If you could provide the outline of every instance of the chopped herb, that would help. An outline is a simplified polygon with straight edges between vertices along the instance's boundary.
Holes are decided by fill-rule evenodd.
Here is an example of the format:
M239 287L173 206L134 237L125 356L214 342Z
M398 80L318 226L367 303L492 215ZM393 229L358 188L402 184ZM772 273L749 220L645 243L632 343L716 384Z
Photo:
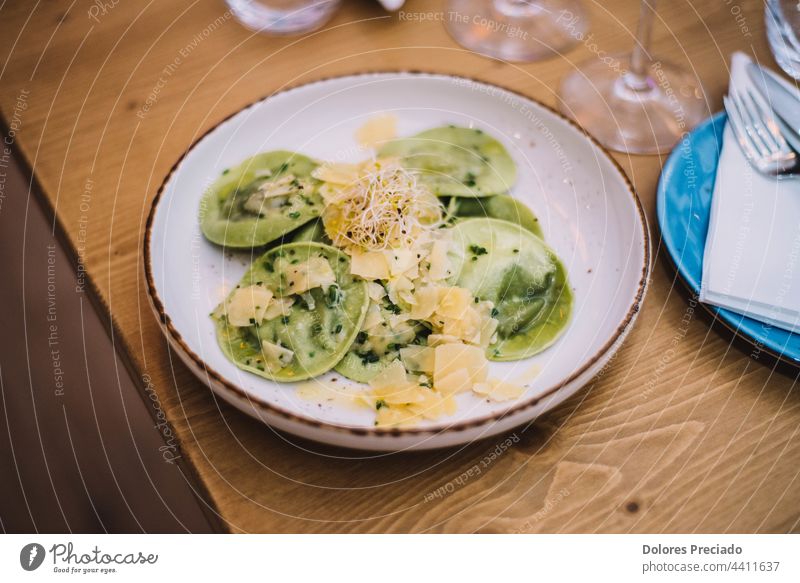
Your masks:
M519 249L513 249L513 253L519 253Z
M312 332L312 333L317 334L321 332L322 330L322 325L319 323L314 323L311 328Z
M284 324L284 325L289 323L290 319L290 317L288 316L282 316L281 319L281 323Z
M367 333L362 331L363 332L359 332L356 338L356 343L360 344L364 344L367 340L368 339L368 335Z
M382 399L380 399L376 401L376 410L380 410L383 407L387 407L387 406L386 402Z
M284 163L276 169L275 173L278 174L284 173L288 168L288 163Z
M476 296L474 299L474 303L479 303L480 299Z
M381 359L374 351L370 351L361 355L362 364L368 364L377 362Z
M466 186L470 187L474 187L476 184L476 178L477 178L475 174L471 172L468 172L465 177L464 182Z
M473 244L469 246L469 249L474 255L478 256L487 254L488 252L484 247L474 244Z
M316 353L313 351L311 352L309 352L309 358L314 358Z
M340 323L335 326L333 330L333 334L338 334L342 331L343 327L344 326Z
M491 313L491 317L494 318L498 315L499 315L499 312L497 308L492 308Z
M288 217L292 219L296 219L300 218L301 214L299 211L295 211L288 213Z
M337 306L341 302L342 298L342 294L340 288L335 283L328 288L327 297L327 301L328 307L332 307Z
M230 171L230 169L225 169L222 171L222 175L227 175Z

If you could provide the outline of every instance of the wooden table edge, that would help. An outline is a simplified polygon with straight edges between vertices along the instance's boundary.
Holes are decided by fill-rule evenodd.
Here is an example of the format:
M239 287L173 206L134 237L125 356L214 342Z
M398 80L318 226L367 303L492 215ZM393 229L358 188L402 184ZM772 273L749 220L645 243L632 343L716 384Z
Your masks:
M126 372L137 389L139 396L146 405L149 401L141 382L137 382L143 375L132 356L128 342L118 326L91 273L85 269L84 276L88 284L86 294L90 301L92 308L104 324L103 328L106 332L115 352L124 364ZM29 184L29 191L48 219L53 225L53 230L56 240L69 257L72 270L77 271L79 264L79 254L70 239L59 215L47 196L23 147L15 140L10 146L12 155L18 163ZM214 530L225 533L231 533L228 523L224 519L208 488L202 480L199 471L190 456L185 455L182 439L170 421L165 420L176 442L176 446L182 455L175 462L189 482L202 511ZM0 109L0 134L7 135L10 128L4 113ZM154 409L148 406L147 410L155 424L164 422L156 418Z

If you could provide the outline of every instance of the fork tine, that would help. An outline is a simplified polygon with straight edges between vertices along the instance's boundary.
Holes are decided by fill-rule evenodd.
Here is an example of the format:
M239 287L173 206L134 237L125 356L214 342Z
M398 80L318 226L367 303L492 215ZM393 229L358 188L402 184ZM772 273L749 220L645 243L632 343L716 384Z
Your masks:
M741 117L740 113L733 101L729 96L724 96L723 99L724 106L728 114L731 127L740 145L743 152L749 161L754 162L758 156L755 146L747 133L744 129L744 122Z
M754 121L751 111L746 108L738 91L731 91L730 95L739 113L740 117L744 122L744 129L750 137L757 151L759 156L764 157L769 156L772 152L770 148L765 144L764 139L760 134L756 127L756 121Z
M748 88L745 93L750 104L758 113L756 117L761 120L765 131L768 134L770 142L776 150L786 153L790 152L789 147L774 119L771 111L765 110L752 93L752 89Z
M746 90L741 95L742 102L748 113L753 121L753 126L756 131L771 154L779 153L783 149L779 140L769 129L766 120L769 114L760 107L750 92Z

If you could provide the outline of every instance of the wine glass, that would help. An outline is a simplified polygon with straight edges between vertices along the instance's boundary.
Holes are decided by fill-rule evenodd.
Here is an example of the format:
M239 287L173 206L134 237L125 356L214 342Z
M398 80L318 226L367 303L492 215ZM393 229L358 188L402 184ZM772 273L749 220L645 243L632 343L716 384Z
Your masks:
M651 154L669 151L682 136L706 117L709 113L701 83L694 74L677 66L650 57L649 50L656 0L643 0L634 48L630 55L611 56L598 52L596 59L586 62L562 81L559 93L559 104L561 111L574 119L604 145L614 150L635 154Z
M325 23L333 14L341 0L226 0L232 14L248 29L258 32L281 35L299 34L317 29Z
M588 21L580 0L450 0L444 19L446 29L457 42L466 48L496 58L512 61L534 61L554 56L569 49L583 38L588 28Z

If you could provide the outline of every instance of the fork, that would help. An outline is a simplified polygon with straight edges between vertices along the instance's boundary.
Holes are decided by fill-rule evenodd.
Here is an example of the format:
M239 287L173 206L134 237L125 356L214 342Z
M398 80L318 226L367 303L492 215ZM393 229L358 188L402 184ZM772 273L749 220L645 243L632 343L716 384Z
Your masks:
M793 177L800 175L800 158L796 152L789 147L772 115L761 105L748 87L742 91L731 88L728 95L723 98L724 104L732 129L743 152L748 160L762 174L778 178Z

